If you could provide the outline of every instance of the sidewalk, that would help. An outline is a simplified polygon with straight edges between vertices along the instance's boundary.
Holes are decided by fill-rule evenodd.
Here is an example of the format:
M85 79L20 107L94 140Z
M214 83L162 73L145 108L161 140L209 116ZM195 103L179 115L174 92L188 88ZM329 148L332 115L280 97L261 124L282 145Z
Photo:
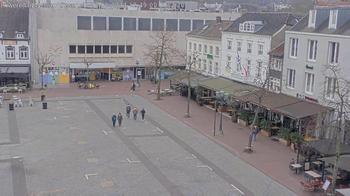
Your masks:
M303 191L300 181L305 179L301 174L297 175L289 169L289 163L292 158L296 158L296 154L292 152L290 148L273 141L269 138L258 135L257 140L254 144L253 148L254 152L250 154L242 152L248 143L249 130L248 127L243 127L234 123L226 116L223 117L223 125L224 135L213 136L213 127L214 115L213 110L205 107L201 107L196 103L193 100L190 105L191 118L185 118L185 114L187 105L187 98L179 96L168 96L164 97L160 100L155 100L156 95L149 95L147 90L152 89L156 89L156 85L152 84L148 81L143 81L140 88L136 89L136 93L159 107L177 119L190 126L206 136L218 144L224 147L238 157L272 178L276 181L292 190L298 195L320 195L320 193L314 194ZM65 86L47 89L45 93L47 98L62 97L95 96L122 95L130 95L131 81L127 82L106 82L101 84L99 89L79 89L76 84L72 84ZM40 99L40 90L36 89L22 94L15 94L23 98L21 99L30 97ZM162 89L169 88L169 81L162 81ZM218 114L217 124L218 129L219 116Z

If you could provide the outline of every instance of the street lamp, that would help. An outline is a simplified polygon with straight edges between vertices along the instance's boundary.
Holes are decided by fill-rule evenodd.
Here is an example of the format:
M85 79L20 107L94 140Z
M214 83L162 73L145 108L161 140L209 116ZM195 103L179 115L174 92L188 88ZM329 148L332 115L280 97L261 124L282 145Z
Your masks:
M222 121L223 113L222 108L226 103L225 98L229 95L223 91L218 91L220 92L216 92L215 101L215 107L214 130L214 137L216 134L216 115L218 107L218 103L219 104L221 109L220 113L219 130L222 134L223 135Z

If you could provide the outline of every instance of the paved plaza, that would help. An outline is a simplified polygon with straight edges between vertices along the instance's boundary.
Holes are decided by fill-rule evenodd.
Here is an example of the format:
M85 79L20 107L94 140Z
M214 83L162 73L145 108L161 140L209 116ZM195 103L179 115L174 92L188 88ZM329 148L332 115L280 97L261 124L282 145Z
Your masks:
M48 110L42 110L39 101L32 107L17 108L13 111L9 111L5 108L0 109L0 185L1 195L17 196L28 195L32 196L43 195L149 195L250 195L296 195L288 189L240 159L203 135L158 108L140 96L115 96L56 98L48 101ZM128 119L124 116L123 127L112 127L111 120L111 114L119 112L124 113L127 102L139 108L144 107L147 112L145 121Z

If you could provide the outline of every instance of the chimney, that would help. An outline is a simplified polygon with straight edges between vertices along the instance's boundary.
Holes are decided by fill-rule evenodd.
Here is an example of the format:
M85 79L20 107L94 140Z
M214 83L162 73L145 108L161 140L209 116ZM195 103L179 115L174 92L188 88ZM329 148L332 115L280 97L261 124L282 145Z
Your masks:
M216 19L216 23L221 23L222 21L220 16L217 16Z

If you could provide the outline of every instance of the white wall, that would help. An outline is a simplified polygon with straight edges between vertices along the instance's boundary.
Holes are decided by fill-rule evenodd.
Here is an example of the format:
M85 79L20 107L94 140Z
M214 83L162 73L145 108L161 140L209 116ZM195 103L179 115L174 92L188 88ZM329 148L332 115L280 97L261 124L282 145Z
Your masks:
M269 61L269 57L268 53L271 48L271 36L266 36L247 33L243 33L223 32L222 39L221 72L224 77L251 84L256 85L256 82L253 81L256 77L258 60L262 62L262 69L261 73L263 77L261 80L264 80L266 77L266 71L268 68ZM251 61L250 70L250 76L246 77L242 68L242 72L237 72L237 59L239 53L240 61L243 68L247 65L247 61L249 60ZM252 43L252 54L247 53L247 42ZM263 44L263 55L258 55L258 44ZM227 56L231 56L231 69L228 69L226 65L227 61ZM242 45L241 50L242 51L237 53L237 41L241 41ZM228 50L228 40L232 40L232 49Z
M3 43L2 45L0 40L0 64L30 64L30 49L27 41L20 41L15 44L15 45ZM25 60L21 60L19 57L19 49L21 46L25 46L28 47L28 59ZM6 59L6 46L11 46L15 47L15 57L12 61L12 59ZM14 42L16 42L15 40Z

